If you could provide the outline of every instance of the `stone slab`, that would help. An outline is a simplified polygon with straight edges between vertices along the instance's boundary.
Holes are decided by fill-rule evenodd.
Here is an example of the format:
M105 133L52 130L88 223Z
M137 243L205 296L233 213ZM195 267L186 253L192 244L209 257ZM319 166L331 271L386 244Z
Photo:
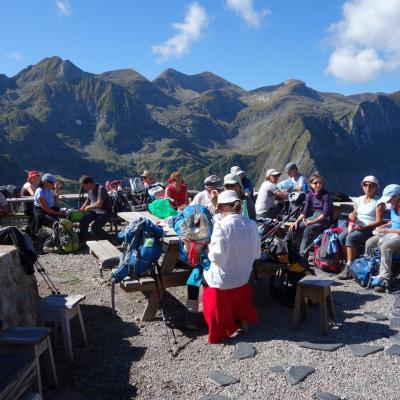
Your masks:
M299 342L296 344L300 347L306 348L314 350L327 351L331 352L345 345L342 343L337 343L317 342L311 342L305 341L303 342Z
M400 310L394 309L396 310L392 310L391 312L391 316L394 317L400 317Z
M303 381L306 377L315 372L315 368L308 366L292 366L286 374L286 379L289 384L293 386Z
M239 360L251 357L254 357L256 354L256 350L253 345L250 344L245 342L240 342L236 344L235 351L233 352L233 356L234 358Z
M239 378L233 377L229 375L216 370L210 370L208 376L208 380L215 384L219 386L227 386L232 384L237 383L241 380Z
M392 341L396 343L400 344L400 332L398 332L390 336L391 341Z
M373 312L365 312L364 315L377 321L383 321L388 320L388 317L385 315L381 313Z
M394 308L400 308L400 296L396 296L394 303Z
M198 400L229 400L231 399L227 397L222 395L211 394L207 394L203 396Z
M400 330L400 317L394 317L389 319L390 327L392 329Z
M318 400L341 400L341 397L335 395L328 392L323 391L319 389L318 389L315 394L315 398Z
M354 356L359 357L365 357L371 354L384 350L383 346L374 345L360 344L355 344L351 345L347 345L346 347L351 351Z
M385 353L389 355L395 356L399 356L400 354L400 345L398 344L393 344L392 346L387 349L386 349Z
M285 369L283 366L279 365L274 365L276 366L272 366L268 369L272 372L275 373L282 373L286 370Z

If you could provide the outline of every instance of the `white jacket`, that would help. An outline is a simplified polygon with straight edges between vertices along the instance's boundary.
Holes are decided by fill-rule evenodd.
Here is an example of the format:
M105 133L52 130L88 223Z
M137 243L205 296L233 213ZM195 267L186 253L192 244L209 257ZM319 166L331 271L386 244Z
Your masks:
M219 220L215 220L208 256L211 262L210 267L207 271L204 271L204 277L207 283L210 287L222 289L230 289L239 287L245 285L248 281L251 273L254 260L260 257L261 251L260 237L256 223L243 215L233 214L226 216Z

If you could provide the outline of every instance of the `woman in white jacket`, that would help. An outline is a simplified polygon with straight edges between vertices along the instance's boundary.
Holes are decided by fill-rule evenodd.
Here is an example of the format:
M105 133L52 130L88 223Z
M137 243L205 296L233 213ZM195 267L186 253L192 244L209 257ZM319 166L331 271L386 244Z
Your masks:
M260 257L261 250L260 239L256 223L245 216L241 215L241 202L236 193L230 189L219 194L217 211L221 214L221 218L216 220L213 230L208 256L211 262L209 269L203 273L206 284L203 293L203 313L209 329L208 343L218 343L235 333L241 327L247 327L247 323L253 323L257 321L257 315L252 303L252 288L248 281L251 273L254 260Z

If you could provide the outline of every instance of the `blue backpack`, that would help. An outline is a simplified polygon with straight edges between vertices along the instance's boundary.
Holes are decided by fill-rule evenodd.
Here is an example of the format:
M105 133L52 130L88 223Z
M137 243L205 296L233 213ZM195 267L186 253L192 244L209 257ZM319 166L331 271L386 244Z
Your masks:
M148 219L142 217L133 221L118 234L119 238L124 240L124 244L127 245L126 251L121 255L120 261L117 270L112 273L111 280L114 284L120 282L127 276L138 277L151 271L152 266L159 258L162 252L162 246L161 239L163 235L163 229Z
M371 277L377 275L379 271L380 261L380 253L378 248L374 253L367 257L361 257L353 261L350 268L350 274L354 279L358 283L363 287L369 287L371 279Z

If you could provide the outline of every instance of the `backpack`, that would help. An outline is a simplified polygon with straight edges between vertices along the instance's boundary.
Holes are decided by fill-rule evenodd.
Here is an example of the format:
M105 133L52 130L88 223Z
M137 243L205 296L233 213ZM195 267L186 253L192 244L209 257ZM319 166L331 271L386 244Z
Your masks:
M153 201L153 200L157 199L162 198L165 196L165 187L162 183L158 182L156 183L155 183L148 188L148 192L149 200Z
M54 223L53 228L53 240L54 244L58 246L64 253L73 253L79 249L79 239L78 234L74 231L73 227L73 223L67 219L61 218L59 221Z
M212 217L210 212L207 208L200 205L190 205L173 218L175 232L179 235L180 260L193 267L199 266L203 254L206 254L207 250L207 245L210 244L213 225Z
M113 190L110 196L111 197L112 205L112 211L114 215L115 215L120 212L131 211L131 206L123 194L122 191L117 191Z
M145 188L142 180L141 177L137 177L133 178L130 178L129 180L132 191L132 192L137 193L143 192Z
M341 256L340 252L341 247L338 235L342 230L342 228L334 228L326 230L314 240L314 246L313 261L314 265L324 271L329 272L338 273L340 270L340 262Z
M371 278L379 273L380 262L381 256L379 248L374 248L369 251L367 256L360 257L353 261L350 267L350 274L354 279L358 283L363 287L369 287Z
M0 192L7 198L12 198L21 197L21 188L11 184L7 185L0 186Z
M147 218L141 217L133 221L118 234L118 238L123 239L126 246L126 250L121 256L119 264L116 270L111 274L111 282L116 283L121 282L126 276L139 277L151 271L153 264L157 262L162 252L162 244L161 239L163 235L163 231L162 227L156 225Z

